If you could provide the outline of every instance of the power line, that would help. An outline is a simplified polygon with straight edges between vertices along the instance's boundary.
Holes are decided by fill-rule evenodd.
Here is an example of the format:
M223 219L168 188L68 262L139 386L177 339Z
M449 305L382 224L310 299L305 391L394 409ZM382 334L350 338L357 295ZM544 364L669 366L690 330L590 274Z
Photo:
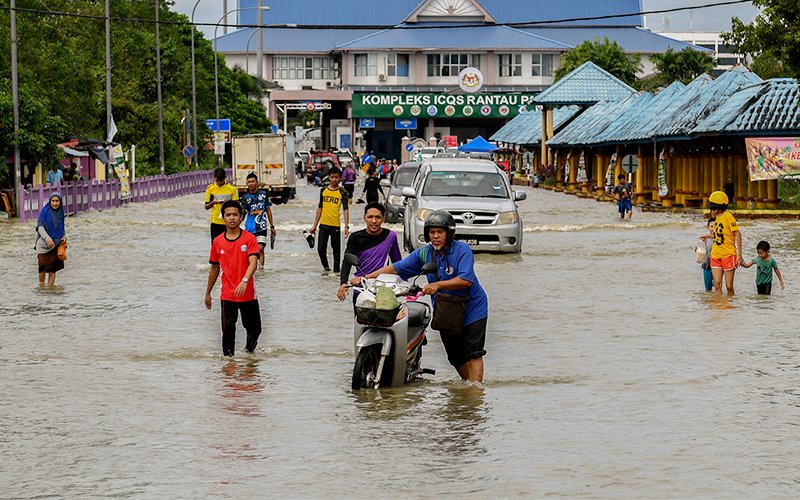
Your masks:
M452 26L442 25L431 26L427 25L420 26L410 25L308 25L298 24L270 26L262 26L255 24L223 24L182 21L159 20L143 18L134 18L111 16L110 21L121 22L168 25L191 25L199 27L258 28L276 28L298 30L317 30L328 29L351 30L396 30L401 29L410 30L470 28L477 28L503 26L510 27L529 27L541 25L555 25L585 21L592 21L687 11L691 11L738 4L751 3L753 0L728 0L697 6L689 6L627 13L534 21L508 22L504 23L482 24L460 23ZM96 20L105 20L106 16L98 15L16 7L17 13L23 13ZM2 6L0 9L10 11L10 6Z

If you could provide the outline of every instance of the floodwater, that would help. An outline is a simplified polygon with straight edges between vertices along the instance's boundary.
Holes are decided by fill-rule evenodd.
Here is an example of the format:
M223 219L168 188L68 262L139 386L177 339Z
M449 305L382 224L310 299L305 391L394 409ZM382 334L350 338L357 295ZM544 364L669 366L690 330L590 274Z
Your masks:
M755 268L737 271L737 296L721 298L705 293L692 248L705 227L699 216L635 212L633 221L618 222L614 206L536 189L520 205L526 229L522 256L477 255L476 271L490 299L485 385L478 387L462 384L447 363L437 334L432 335L423 362L438 373L408 388L353 392L349 388L353 360L351 305L335 300L336 277L323 275L316 256L300 234L313 220L316 192L302 185L297 201L273 208L280 235L263 274L255 276L265 327L256 356L225 359L220 354L218 294L211 312L201 304L207 276L208 227L200 195L69 217L70 256L54 290L37 290L32 224L0 224L0 450L0 497L129 497L192 498L543 497L797 497L800 493L800 338L796 292L800 287L800 223L789 221L741 221L746 253L753 256L758 239L770 240L788 286L769 298L755 296Z

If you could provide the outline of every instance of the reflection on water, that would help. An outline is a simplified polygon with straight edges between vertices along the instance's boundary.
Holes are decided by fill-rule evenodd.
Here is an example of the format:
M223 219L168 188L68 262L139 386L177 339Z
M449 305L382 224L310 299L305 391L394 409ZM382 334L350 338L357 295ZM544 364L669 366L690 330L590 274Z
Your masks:
M488 411L485 401L485 389L481 384L458 383L447 386L446 403L441 409L441 414L444 432L440 434L440 438L434 438L435 443L450 457L461 457L479 455L486 453L486 449L480 443L485 430L484 425Z
M265 385L261 378L262 376L258 369L258 359L249 357L243 360L231 360L222 367L221 372L223 385L219 391L222 398L222 408L226 411L240 416L251 417L262 416L261 409L262 400L261 395Z

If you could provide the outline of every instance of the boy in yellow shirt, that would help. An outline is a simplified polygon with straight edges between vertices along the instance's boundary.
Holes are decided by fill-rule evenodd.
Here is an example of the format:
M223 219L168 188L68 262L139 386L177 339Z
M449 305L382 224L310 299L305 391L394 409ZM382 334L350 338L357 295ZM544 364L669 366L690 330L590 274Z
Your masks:
M708 205L711 215L715 220L716 224L713 231L714 243L711 252L710 265L714 281L715 293L722 294L722 281L723 275L728 295L734 295L734 277L736 268L744 263L742 249L742 237L735 219L727 210L728 206L728 197L724 192L716 191L710 195Z
M341 237L340 212L343 212L344 224L344 239L349 236L349 205L347 192L339 184L341 177L341 171L334 166L328 173L330 185L321 189L320 198L313 225L307 232L314 235L319 225L320 232L317 244L318 255L325 271L330 272L327 254L327 246L330 239L333 253L333 273L340 273Z
M227 183L226 178L226 171L222 168L218 168L214 170L215 182L209 185L205 192L205 202L204 206L206 210L211 210L210 219L210 233L212 242L219 235L226 231L225 221L222 219L221 208L225 201L239 199L238 190L233 186Z

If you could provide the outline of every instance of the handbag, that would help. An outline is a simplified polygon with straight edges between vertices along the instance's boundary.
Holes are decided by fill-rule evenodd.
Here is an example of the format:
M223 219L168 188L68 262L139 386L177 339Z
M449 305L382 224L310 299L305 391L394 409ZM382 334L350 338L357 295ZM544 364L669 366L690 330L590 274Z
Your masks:
M446 332L452 334L461 334L463 329L466 309L467 297L457 296L451 294L441 293L436 293L436 302L431 327L441 332Z
M469 296L468 290L466 296L459 296L440 292L436 294L434 311L431 326L433 329L451 334L460 335L463 329L467 303ZM437 269L435 273L435 280L439 281L437 259L435 249L434 252L434 261L437 265Z
M58 259L62 261L66 261L67 259L67 242L63 240L62 240L59 245L58 247L57 254Z

